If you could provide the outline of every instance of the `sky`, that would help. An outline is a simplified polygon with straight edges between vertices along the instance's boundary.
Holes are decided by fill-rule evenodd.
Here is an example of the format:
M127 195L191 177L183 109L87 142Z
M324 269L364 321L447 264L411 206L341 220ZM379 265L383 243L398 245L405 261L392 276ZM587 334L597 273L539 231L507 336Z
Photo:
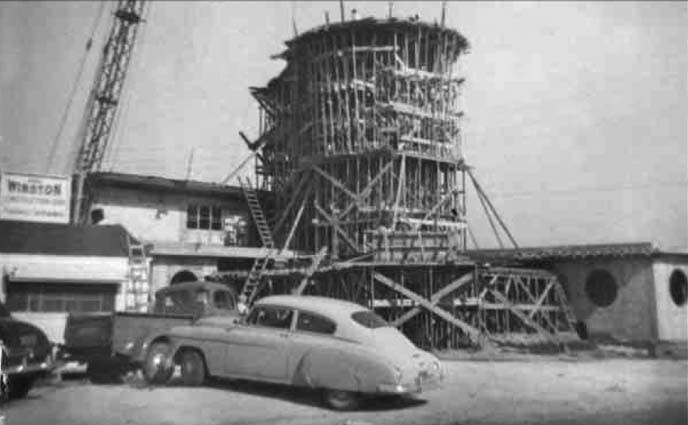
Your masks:
M688 101L687 2L452 2L447 4L447 25L461 32L471 43L470 52L461 60L465 78L464 152L477 177L521 246L652 241L667 249L688 248ZM237 132L258 137L258 113L248 87L263 85L282 70L284 62L269 57L284 50L283 42L293 37L292 18L299 32L323 24L326 10L333 21L339 19L339 2L152 2L137 43L104 170L219 182L249 153ZM0 171L67 173L75 154L77 135L101 47L111 22L112 4L89 2L0 2ZM392 14L401 18L417 15L430 22L440 19L442 2L393 2ZM496 245L476 197L469 192L469 219L481 248ZM359 16L386 17L389 2L344 2L347 13L356 8ZM58 139L57 135L83 57L84 67ZM85 54L85 45L94 26L93 48Z

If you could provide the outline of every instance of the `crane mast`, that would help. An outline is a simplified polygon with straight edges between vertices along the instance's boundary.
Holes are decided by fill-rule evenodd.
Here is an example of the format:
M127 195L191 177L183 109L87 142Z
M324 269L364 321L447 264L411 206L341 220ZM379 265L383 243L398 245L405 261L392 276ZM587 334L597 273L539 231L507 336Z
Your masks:
M80 144L73 170L75 182L75 194L71 217L73 223L83 223L87 221L89 204L85 186L85 180L88 173L100 170L110 137L128 68L131 60L139 25L142 21L146 0L119 0L114 15L112 26L103 49L95 79L89 97L79 137Z

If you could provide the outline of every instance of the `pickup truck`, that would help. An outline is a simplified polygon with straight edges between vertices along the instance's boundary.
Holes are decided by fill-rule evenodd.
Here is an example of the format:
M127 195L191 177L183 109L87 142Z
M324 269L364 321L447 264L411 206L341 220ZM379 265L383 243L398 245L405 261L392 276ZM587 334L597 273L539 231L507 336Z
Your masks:
M108 313L69 314L64 334L64 344L61 348L60 359L69 362L74 361L87 364L86 372L91 381L98 383L118 382L127 371L137 370L141 365L139 361L141 346L148 334L175 326L187 325L202 317L211 316L232 316L239 317L235 292L227 286L205 281L177 283L156 292L153 313L118 312Z
M45 333L33 325L14 319L4 305L0 302L0 395L11 399L22 398L29 392L35 380L46 376L53 369L52 347Z

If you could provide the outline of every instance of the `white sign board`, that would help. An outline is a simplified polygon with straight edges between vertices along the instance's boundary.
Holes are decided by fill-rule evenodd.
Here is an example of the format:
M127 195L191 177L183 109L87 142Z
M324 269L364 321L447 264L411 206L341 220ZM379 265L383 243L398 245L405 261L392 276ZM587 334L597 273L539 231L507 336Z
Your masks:
M70 199L71 185L70 178L65 176L59 176L4 172L0 174L0 220L12 220L59 223L68 223L70 216Z

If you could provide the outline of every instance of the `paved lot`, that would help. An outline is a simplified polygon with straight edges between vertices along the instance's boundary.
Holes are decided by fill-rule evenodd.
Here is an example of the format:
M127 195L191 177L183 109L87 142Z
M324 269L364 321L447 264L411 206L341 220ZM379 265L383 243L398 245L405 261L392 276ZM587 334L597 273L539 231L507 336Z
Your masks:
M443 389L426 394L417 400L394 399L369 401L357 412L334 412L320 406L317 393L284 387L233 382L217 382L208 387L194 388L175 386L147 388L140 382L111 386L93 385L84 380L70 381L34 389L27 399L8 403L1 408L7 425L41 424L196 424L518 424L526 423L545 424L684 424L688 423L688 361L611 359L607 360L563 361L551 360L512 362L453 361L444 363L448 374Z

